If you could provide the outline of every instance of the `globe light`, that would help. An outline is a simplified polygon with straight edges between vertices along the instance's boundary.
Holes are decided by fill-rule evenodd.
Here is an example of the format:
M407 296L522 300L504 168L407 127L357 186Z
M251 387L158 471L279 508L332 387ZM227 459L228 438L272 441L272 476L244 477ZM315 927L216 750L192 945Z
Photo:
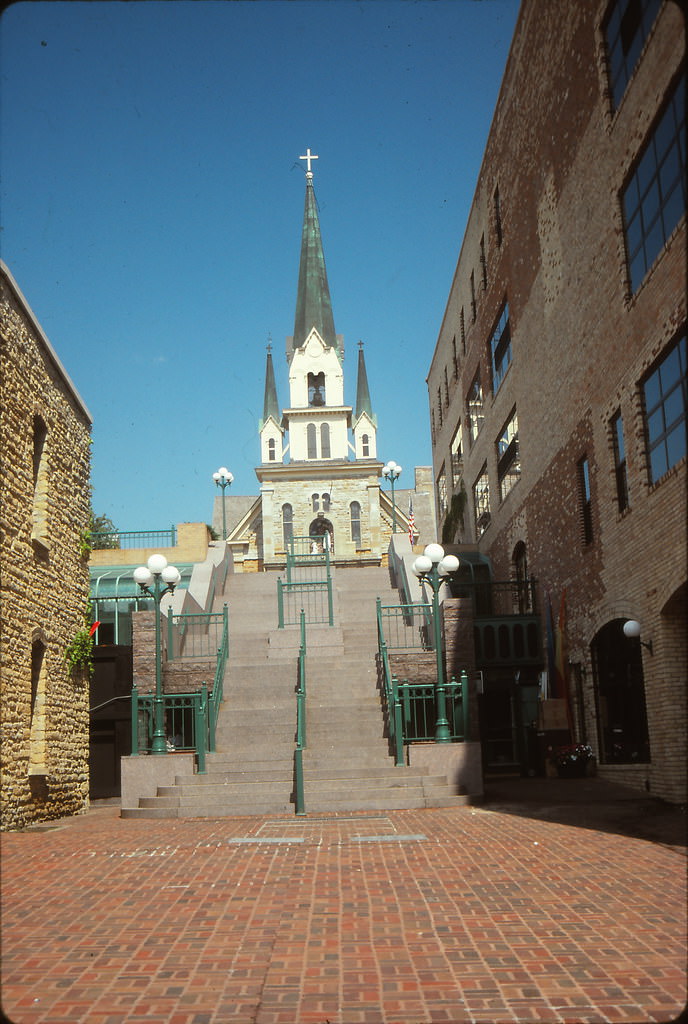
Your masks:
M148 568L154 575L160 575L167 565L167 560L162 554L153 554L148 558L147 563Z
M631 638L639 638L641 631L641 627L639 622L635 620L627 620L623 627L623 632L626 637Z
M440 574L445 575L456 572L459 568L460 562L457 556L450 554L444 557L440 563L439 568Z
M430 543L424 550L424 556L431 560L432 564L437 564L441 562L445 555L444 550L440 544L436 543Z
M174 587L181 581L181 575L179 571L175 566L167 565L162 571L161 575L164 582L170 586Z
M414 562L412 568L413 571L416 576L420 576L431 571L433 564L430 558L425 555L420 555Z
M133 576L136 583L141 586L149 586L153 579L153 576L150 570L145 566L140 566L134 570Z

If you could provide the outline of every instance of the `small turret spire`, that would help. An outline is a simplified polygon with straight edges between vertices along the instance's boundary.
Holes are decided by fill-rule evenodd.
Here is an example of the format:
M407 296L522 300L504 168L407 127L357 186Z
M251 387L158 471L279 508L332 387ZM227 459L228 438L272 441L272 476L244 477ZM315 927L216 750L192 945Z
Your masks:
M373 422L372 405L369 390L363 348L363 342L359 340L358 368L355 413L356 420L365 412Z
M263 424L271 417L278 423L280 422L280 413L277 395L274 371L271 352L272 347L269 339L267 349L263 418Z

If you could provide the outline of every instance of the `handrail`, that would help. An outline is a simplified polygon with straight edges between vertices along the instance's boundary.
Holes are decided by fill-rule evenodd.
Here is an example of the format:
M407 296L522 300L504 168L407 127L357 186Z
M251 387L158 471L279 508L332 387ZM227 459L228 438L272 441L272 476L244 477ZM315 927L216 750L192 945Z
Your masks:
M295 810L297 815L305 815L305 804L303 770L303 750L306 746L306 626L305 613L302 608L300 619L300 632L301 638L298 662L297 699L295 765L294 775L295 783Z
M382 688L384 693L387 711L389 738L394 751L395 766L404 766L402 718L397 689L397 681L391 672L387 646L384 636L382 621L382 609L381 600L378 596L376 603L376 610L378 633L378 645L382 674Z
M220 643L216 651L216 662L212 691L208 693L207 684L203 682L199 691L189 693L163 694L163 713L174 749L193 751L196 755L199 775L206 772L206 754L216 750L216 729L220 704L223 698L223 684L229 644L228 609L225 603L222 614L222 629ZM134 684L131 695L132 705L132 755L136 757L142 750L149 751L152 742L153 710L155 697L153 693L140 694Z

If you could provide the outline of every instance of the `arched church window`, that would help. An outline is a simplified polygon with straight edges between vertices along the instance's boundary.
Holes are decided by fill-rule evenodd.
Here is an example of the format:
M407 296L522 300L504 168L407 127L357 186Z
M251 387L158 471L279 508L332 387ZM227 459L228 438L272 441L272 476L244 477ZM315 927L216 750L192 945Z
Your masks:
M330 458L330 427L328 423L323 423L321 426L321 459Z
M317 459L317 436L316 425L310 422L307 426L307 457L310 459Z
M363 457L369 457L369 434L363 434L361 439L362 445L362 453Z
M330 508L330 497L329 493L322 493L322 508L324 512L329 512Z
M326 405L325 396L325 375L323 371L317 374L308 373L308 405L315 407L320 407Z
M284 546L285 550L289 547L289 542L293 539L293 510L291 504L285 503L282 507L282 525Z
M269 461L275 461L276 455L276 446L274 437L268 440L268 457Z
M320 509L320 495L315 492L312 496L312 508L313 512L318 512Z
M353 501L350 506L351 539L358 549L361 545L361 507L359 502Z

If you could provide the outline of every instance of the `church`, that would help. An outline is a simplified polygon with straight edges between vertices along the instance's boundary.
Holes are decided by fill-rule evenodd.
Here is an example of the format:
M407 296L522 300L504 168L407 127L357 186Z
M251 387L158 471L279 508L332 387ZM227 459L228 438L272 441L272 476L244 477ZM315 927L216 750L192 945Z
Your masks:
M308 150L301 159L306 161L306 189L293 337L286 338L289 396L287 408L280 408L271 348L267 351L263 413L259 426L261 464L255 468L260 485L259 497L217 496L212 525L221 533L223 499L228 542L236 571L259 571L284 567L290 542L314 552L327 549L333 562L340 565L383 565L392 531L431 539L435 527L431 468L416 467L413 489L396 489L393 504L391 488L380 488L383 464L377 456L377 420L373 411L362 343L358 346L355 404L346 405L344 382L344 339L336 334L313 180L313 161L319 158Z

